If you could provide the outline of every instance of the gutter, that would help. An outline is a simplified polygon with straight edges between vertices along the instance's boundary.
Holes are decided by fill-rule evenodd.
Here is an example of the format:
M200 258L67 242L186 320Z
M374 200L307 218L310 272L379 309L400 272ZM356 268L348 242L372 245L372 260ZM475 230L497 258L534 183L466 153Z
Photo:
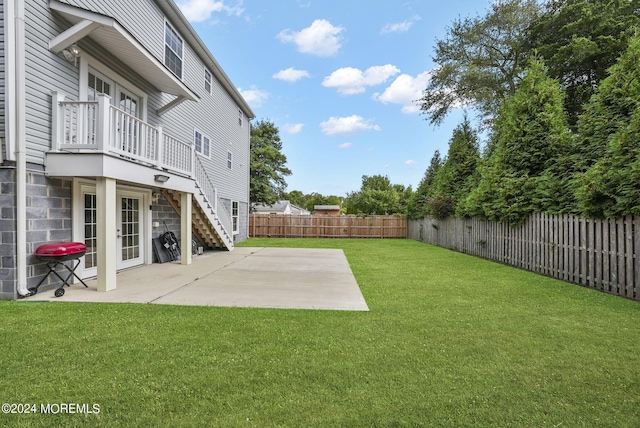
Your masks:
M12 123L14 130L15 142L16 182L16 267L17 283L17 295L22 296L30 295L27 286L27 245L26 230L27 226L26 213L27 193L26 189L27 179L26 156L26 105L25 62L25 23L24 0L8 0L9 8L13 2L13 19L14 23L13 34L8 34L10 48L13 52L14 63L13 67L15 87L13 103L8 106L14 113ZM7 157L12 157L9 152Z

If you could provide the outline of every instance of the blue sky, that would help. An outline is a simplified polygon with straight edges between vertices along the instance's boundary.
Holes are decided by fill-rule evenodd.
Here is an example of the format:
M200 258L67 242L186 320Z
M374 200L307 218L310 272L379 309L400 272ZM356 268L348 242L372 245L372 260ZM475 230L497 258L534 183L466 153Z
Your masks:
M256 113L256 120L269 120L278 127L291 176L287 176L288 190L343 196L360 188L362 175L387 175L394 184L411 185L415 191L436 149L445 156L453 129L462 121L463 111L453 111L440 127L432 127L419 112L415 102L428 81L429 73L435 65L432 61L435 41L445 36L447 27L457 18L485 14L492 0L414 0L394 2L389 0L265 0L176 0L179 6L214 56Z

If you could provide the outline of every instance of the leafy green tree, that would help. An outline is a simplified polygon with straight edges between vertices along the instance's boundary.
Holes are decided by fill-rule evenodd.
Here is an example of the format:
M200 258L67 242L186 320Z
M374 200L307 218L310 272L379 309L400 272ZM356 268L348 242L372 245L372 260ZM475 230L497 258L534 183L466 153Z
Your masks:
M427 203L433 193L433 189L437 174L442 165L442 160L439 151L436 149L429 165L415 192L413 192L407 203L407 216L412 219L416 219L423 218L430 215L429 209Z
M387 176L376 175L372 176L363 175L362 178L362 183L360 191L348 193L346 202L347 206L347 213L352 214L381 215L400 214L404 214L400 205L401 195L398 188L394 187ZM403 190L405 186L400 186Z
M252 203L259 203L269 205L276 203L284 194L286 186L285 176L291 175L291 171L286 166L286 157L282 152L282 143L279 136L279 129L271 121L261 120L255 124L251 123L250 138L250 199Z
M484 119L489 120L496 114L504 99L513 94L525 68L525 59L528 54L524 42L528 28L538 17L541 8L536 0L501 0L493 3L486 16L456 20L447 30L446 38L437 41L433 61L438 65L433 72L429 83L420 100L421 109L431 124L440 124L444 119L450 110L458 106L473 105Z
M640 215L640 35L635 35L630 41L627 49L616 64L610 68L608 77L602 81L597 92L592 98L579 122L580 135L582 139L579 154L588 170L580 176L580 187L578 193L579 202L584 213L593 217L618 217L628 214Z
M533 59L524 77L513 96L506 100L497 117L494 129L495 149L483 166L478 187L471 193L465 207L465 214L482 212L490 220L507 221L517 224L535 211L546 211L561 212L572 196L572 190L566 181L571 141L571 136L563 109L562 92L559 83L547 76L545 66L541 60Z
M608 68L615 64L619 56L625 51L629 39L640 26L640 3L636 0L553 0L547 2L539 20L533 25L528 37L529 50L537 52L545 61L550 76L559 80L566 92L565 106L570 126L575 127L578 119L590 97L594 94L598 85L607 75Z
M434 188L433 196L429 198L427 203L431 214L437 218L446 218L458 210L457 206L460 201L466 198L475 184L480 155L477 136L466 116L462 123L457 126L450 141L447 156L442 166L437 173Z
M394 213L395 214L407 215L408 206L410 201L413 194L412 186L405 186L401 184L396 184L392 186L399 196L398 207Z

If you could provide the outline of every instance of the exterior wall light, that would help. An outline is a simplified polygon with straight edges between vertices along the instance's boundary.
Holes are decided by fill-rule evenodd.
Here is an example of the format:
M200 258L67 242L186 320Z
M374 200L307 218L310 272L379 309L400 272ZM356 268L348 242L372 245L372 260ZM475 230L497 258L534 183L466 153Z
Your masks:
M77 64L77 59L80 55L80 51L79 47L75 44L72 44L63 50L62 53L66 60L72 63Z
M164 183L168 181L170 178L169 176L160 174L156 174L158 175L154 175L154 180L158 182Z

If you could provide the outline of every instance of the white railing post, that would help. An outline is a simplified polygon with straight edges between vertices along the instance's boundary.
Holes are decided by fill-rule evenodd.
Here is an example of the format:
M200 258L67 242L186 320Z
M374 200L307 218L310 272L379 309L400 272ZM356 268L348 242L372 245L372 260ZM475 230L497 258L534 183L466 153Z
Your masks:
M218 203L218 195L217 188L214 188L214 211L218 216L218 211L217 207Z
M190 177L195 179L197 180L198 178L195 173L196 169L196 159L195 144L191 145L190 155L191 157L190 161L191 167Z
M111 125L110 120L110 96L103 94L97 94L98 110L96 114L96 143L99 152L108 152Z
M160 169L164 166L164 139L163 130L162 126L158 126L157 129L157 164Z
M51 151L59 151L64 133L65 124L64 123L64 115L60 103L64 101L65 95L56 91L52 91L52 113L51 118L52 122L51 127L52 130L51 135L52 140L51 143Z

